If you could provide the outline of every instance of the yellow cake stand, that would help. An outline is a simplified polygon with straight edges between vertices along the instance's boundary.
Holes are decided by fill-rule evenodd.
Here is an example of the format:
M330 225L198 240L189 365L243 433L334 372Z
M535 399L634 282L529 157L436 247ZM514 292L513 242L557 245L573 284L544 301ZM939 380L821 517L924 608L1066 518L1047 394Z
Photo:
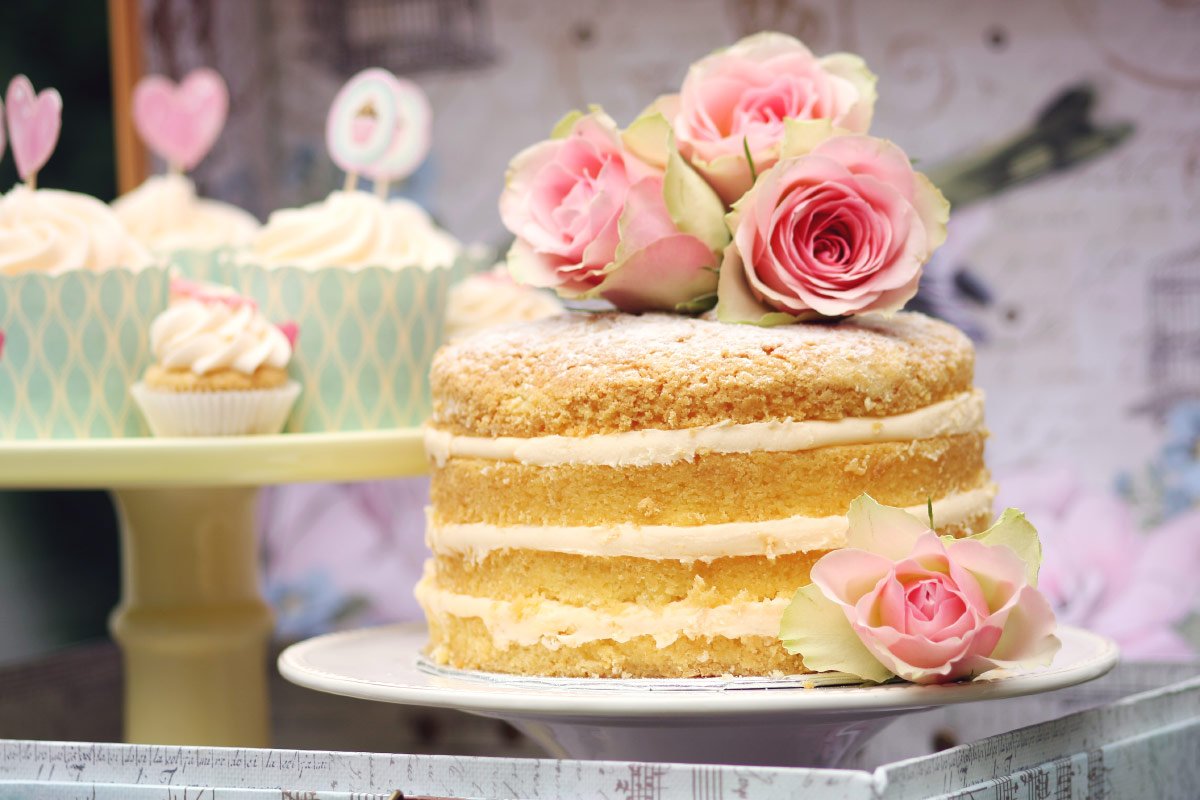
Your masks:
M0 487L40 489L95 488L112 490L122 525L122 600L111 616L110 628L123 653L125 672L125 736L132 743L254 747L269 747L267 647L272 627L272 615L259 590L254 511L259 486L312 481L349 481L421 475L427 471L419 428L398 430L243 437L0 441Z

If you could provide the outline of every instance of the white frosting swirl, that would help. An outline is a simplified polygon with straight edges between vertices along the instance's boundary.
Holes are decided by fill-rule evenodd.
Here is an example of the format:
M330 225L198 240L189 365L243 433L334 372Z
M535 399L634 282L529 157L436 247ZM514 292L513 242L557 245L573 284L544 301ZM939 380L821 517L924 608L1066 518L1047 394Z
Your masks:
M488 272L474 275L452 287L449 293L445 324L448 337L455 338L504 323L527 322L563 313L563 306L556 298L547 292L516 283L502 264Z
M272 214L249 248L250 258L272 266L295 266L307 268L340 267L358 268L376 266L398 269L413 265L431 269L450 266L459 254L462 247L454 237L436 227L430 217L420 206L403 199L383 200L370 193L358 191L334 191L326 200L296 209L282 209Z
M84 194L50 189L32 190L21 183L0 199L0 274L12 275L34 271L55 274L75 269L102 270L117 267L139 269L153 263L150 254L131 236L111 209L103 202Z
M142 185L114 201L113 210L132 235L143 245L157 252L188 249L210 249L226 246L240 247L249 244L259 227L258 221L249 213L229 204L197 197L193 182L184 175L169 173L150 177Z
M286 368L291 356L291 346L279 328L265 320L251 302L186 300L172 305L152 322L150 333L152 350L159 364L167 369L188 370L201 375L223 369L230 369L251 375L261 366Z

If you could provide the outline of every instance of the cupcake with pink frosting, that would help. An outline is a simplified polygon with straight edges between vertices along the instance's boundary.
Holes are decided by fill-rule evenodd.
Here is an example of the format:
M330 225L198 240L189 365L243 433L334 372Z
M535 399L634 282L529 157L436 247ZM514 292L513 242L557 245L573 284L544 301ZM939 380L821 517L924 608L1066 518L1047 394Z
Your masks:
M292 345L286 331L266 320L252 301L224 288L177 281L172 284L173 303L151 324L150 337L155 362L131 391L156 436L203 436L280 433L300 392L300 385L289 378L287 368L292 356Z

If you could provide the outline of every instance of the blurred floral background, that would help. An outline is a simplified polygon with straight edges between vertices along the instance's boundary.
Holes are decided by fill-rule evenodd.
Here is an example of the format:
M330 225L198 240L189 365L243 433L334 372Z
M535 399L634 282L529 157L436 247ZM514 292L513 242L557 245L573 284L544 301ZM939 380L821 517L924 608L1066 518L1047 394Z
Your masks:
M1018 0L1004 4L917 0L900 4L866 0L583 0L566 4L545 0L264 0L257 2L142 0L146 67L176 77L199 65L215 66L231 83L232 111L225 135L195 175L203 192L238 203L262 217L273 208L318 200L341 181L322 144L324 114L339 85L356 70L379 63L419 82L435 110L435 146L429 161L402 189L463 240L502 249L507 242L495 207L506 162L518 149L544 136L565 110L597 101L625 125L647 99L678 84L688 63L744 34L770 28L800 36L818 53L846 49L861 53L882 81L874 132L899 141L954 202L949 241L929 267L915 306L959 324L979 345L977 381L988 392L989 462L1002 489L1000 503L1021 506L1042 531L1046 552L1044 585L1064 620L1112 635L1133 659L1194 659L1200 646L1200 241L1200 3L1195 0ZM425 482L417 480L350 486L288 487L266 493L261 515L265 591L277 608L279 636L288 640L337 627L419 617L410 589L420 571ZM95 176L111 174L111 133L103 114L107 73L95 12L80 12L77 32L37 38L51 49L29 45L35 10L0 11L0 64L62 89L66 105L64 141L43 183L105 195L112 189ZM0 501L17 510L0 519L0 557L5 575L22 573L21 589L0 588L9 616L50 603L108 610L115 596L115 563L86 550L56 550L61 575L87 574L79 583L27 578L50 573L48 555L30 556L30 542L59 541L80 525L61 516L68 506L87 510L91 547L113 552L116 541L101 498L51 504L7 494ZM104 631L65 611L26 638L26 649ZM97 64L95 71L61 68L71 60Z

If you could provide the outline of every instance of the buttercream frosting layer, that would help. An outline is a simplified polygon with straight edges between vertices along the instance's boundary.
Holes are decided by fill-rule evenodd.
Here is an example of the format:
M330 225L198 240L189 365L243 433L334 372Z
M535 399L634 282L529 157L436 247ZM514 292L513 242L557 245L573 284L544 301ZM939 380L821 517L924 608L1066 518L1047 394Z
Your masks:
M433 553L460 554L479 560L494 550L521 549L601 557L633 557L659 560L706 561L735 556L774 556L844 547L848 524L846 516L809 517L797 516L782 519L689 526L624 524L600 526L500 526L483 523L439 523L431 517L426 527L426 541ZM996 487L990 484L980 488L950 495L933 502L934 523L938 526L956 525L990 513ZM905 510L921 519L926 519L927 507L919 505Z
M480 437L457 435L431 426L425 430L425 447L432 460L441 467L452 456L516 462L536 466L585 465L620 467L636 467L693 460L700 453L794 452L830 446L929 439L981 430L984 423L984 395L977 389L915 411L887 417L846 418L834 421L792 420L737 424L733 423L675 430L644 430L576 437L556 435L529 438L513 437Z
M425 575L416 587L417 598L429 615L479 618L483 622L497 647L540 644L552 650L605 639L623 643L642 636L652 636L658 648L667 647L679 638L777 636L782 615L791 598L738 602L708 607L685 600L654 607L633 603L623 603L614 611L570 605L548 600L524 603L458 594L437 588L431 565L427 563Z

